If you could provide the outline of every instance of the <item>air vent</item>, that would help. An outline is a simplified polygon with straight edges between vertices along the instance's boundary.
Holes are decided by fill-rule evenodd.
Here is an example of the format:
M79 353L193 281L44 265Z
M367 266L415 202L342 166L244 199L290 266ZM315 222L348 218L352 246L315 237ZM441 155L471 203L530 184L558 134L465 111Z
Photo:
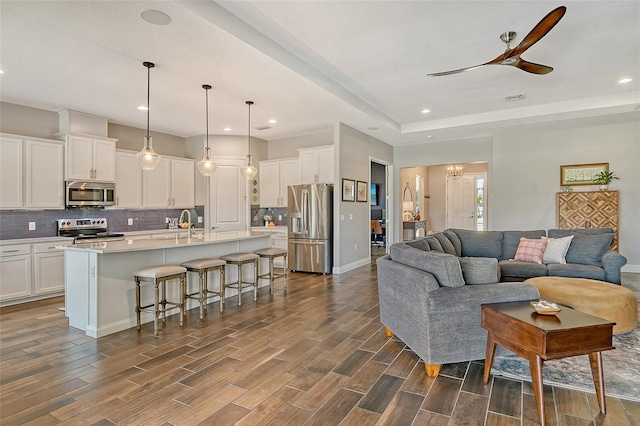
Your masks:
M519 95L514 95L506 96L505 99L508 102L515 102L523 100L525 98L525 94L517 94Z
M273 127L266 125L262 125L264 126L257 126L253 128L256 130L265 130L270 129Z

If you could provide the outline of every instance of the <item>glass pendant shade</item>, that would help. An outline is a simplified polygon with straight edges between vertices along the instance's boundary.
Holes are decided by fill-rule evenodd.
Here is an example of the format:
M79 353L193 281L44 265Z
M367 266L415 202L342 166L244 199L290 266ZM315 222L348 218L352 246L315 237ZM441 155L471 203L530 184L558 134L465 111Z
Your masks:
M150 62L143 62L143 64L147 69L147 121L146 135L144 138L144 146L142 150L136 154L136 159L140 167L144 170L154 170L161 158L160 155L155 152L152 147L152 139L150 136L149 116L150 84L150 69L156 66L155 64Z
M242 175L246 180L250 180L254 178L255 177L257 173L257 168L251 164L250 156L248 156L248 161L247 165L243 167L240 171Z
M244 102L248 105L248 146L247 165L243 167L240 171L242 176L247 180L251 180L256 176L257 172L257 168L251 164L251 135L250 137L251 130L251 105L255 102L251 101Z
M152 138L145 136L145 145L143 149L136 154L136 159L140 167L144 170L154 170L156 166L160 160L160 155L155 152L152 147Z
M201 85L205 90L206 98L205 96L206 104L205 102L206 110L206 141L205 154L202 160L197 163L198 171L204 176L212 176L215 172L217 168L217 164L210 158L210 151L208 139L209 133L209 123L208 100L208 91L213 86L207 85Z
M205 149L205 155L202 160L200 160L197 164L198 169L200 173L204 176L212 176L217 169L217 165L210 157L209 149L207 146Z

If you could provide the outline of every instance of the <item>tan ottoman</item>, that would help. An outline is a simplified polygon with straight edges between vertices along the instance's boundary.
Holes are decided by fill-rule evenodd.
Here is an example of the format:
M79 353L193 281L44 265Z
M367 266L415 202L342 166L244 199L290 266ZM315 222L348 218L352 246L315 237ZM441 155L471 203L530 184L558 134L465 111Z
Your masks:
M636 295L630 290L619 285L588 279L545 276L527 279L525 282L534 286L539 290L541 299L549 300L585 313L609 320L617 323L613 328L613 334L620 334L629 332L635 329L638 319L638 301Z

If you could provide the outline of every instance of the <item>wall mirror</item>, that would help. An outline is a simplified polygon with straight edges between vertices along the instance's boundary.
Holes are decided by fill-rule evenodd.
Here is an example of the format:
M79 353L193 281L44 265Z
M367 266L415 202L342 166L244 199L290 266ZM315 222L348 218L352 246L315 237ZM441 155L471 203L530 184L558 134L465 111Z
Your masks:
M403 201L406 202L412 202L413 200L412 192L410 188L408 182L407 185L404 190L403 195Z

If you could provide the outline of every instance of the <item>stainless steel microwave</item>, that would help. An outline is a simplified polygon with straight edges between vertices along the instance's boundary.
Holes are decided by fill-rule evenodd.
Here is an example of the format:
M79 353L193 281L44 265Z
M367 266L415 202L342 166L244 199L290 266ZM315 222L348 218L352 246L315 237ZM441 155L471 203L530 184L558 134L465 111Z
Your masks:
M66 207L81 207L85 206L102 207L115 205L115 184L106 182L66 181Z

